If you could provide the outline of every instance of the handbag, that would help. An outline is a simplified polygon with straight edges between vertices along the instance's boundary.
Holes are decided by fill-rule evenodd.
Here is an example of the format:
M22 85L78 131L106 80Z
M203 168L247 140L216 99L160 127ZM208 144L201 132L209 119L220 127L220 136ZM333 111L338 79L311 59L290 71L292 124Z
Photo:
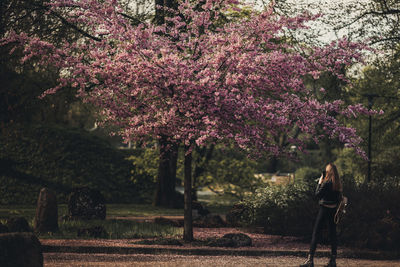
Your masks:
M346 212L346 208L348 204L348 198L344 196L343 196L337 208L336 213L334 217L334 221L337 225L345 214Z

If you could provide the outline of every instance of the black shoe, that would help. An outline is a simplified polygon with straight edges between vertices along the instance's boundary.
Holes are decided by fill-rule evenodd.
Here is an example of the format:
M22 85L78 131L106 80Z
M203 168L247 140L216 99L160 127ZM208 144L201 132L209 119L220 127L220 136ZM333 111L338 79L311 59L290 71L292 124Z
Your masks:
M336 264L336 256L331 256L331 257L328 263L325 267L334 267L338 266Z
M301 263L300 267L314 267L313 256L312 258L309 254L308 257L308 258L302 265Z

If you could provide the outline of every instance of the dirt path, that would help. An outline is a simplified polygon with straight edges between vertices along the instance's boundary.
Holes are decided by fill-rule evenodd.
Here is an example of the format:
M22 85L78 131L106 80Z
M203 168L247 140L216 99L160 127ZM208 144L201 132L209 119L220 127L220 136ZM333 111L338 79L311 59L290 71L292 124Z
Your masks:
M202 266L206 267L215 266L269 266L267 267L279 266L292 267L297 266L304 261L305 258L284 256L280 257L252 257L230 256L193 256L171 255L158 255L136 254L126 255L104 254L87 254L61 253L44 253L45 267L52 267L69 266L73 267L82 266L114 266L118 267L127 266L142 266L189 267ZM400 261L380 261L351 259L338 259L337 266L356 267L362 266L369 267L400 267ZM316 266L323 266L328 262L328 258L317 258L315 261Z
M244 232L252 238L253 242L252 247L244 247L239 249L244 250L307 250L309 246L308 243L299 242L299 238L273 235L268 235L256 233L250 233ZM137 247L140 246L132 243L138 240L122 239L93 239L87 240L77 239L75 240L71 239L59 240L53 239L42 239L41 241L42 245L61 246L83 246L106 247ZM231 228L200 228L194 227L194 238L197 239L203 240L214 237L221 237L228 233L243 233L243 229ZM178 247L168 246L166 247L180 248L194 248L190 243L183 246L184 247ZM328 246L319 246L318 250L328 251ZM146 247L164 247L166 246L158 246L155 245ZM222 247L217 249L223 249Z
M303 262L308 250L308 243L301 242L298 238L251 233L247 233L253 240L252 247L230 248L197 247L189 243L179 246L151 245L142 245L134 244L134 240L121 239L117 240L102 239L90 240L40 240L47 248L44 253L45 267L70 266L74 267L81 266L152 266L183 267L202 266L206 267L215 266L296 266ZM339 247L339 253L338 266L357 267L361 266L374 267L400 267L400 260L366 260L369 259L393 259L393 257L379 257L384 252L374 251L365 251L369 253L354 254L350 248ZM226 228L194 228L194 235L195 239L205 239L209 237L220 237L227 233L240 233L244 229ZM326 245L317 247L316 266L324 266L328 261L330 248ZM216 255L214 256L200 256L202 255ZM93 253L86 254L89 250ZM207 254L203 251L196 250L206 250Z

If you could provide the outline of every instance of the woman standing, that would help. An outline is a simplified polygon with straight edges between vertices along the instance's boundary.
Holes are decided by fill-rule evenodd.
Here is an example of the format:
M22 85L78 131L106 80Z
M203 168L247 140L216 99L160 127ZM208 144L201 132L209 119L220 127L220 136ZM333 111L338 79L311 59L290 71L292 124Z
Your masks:
M330 267L336 267L337 247L336 226L334 219L336 211L342 197L342 186L336 166L330 162L326 167L326 171L321 176L318 183L315 194L319 199L320 206L314 227L312 237L308 259L299 267L313 267L314 265L313 260L319 236L324 222L327 221L329 228L329 232L331 244L331 257L329 263L325 266Z

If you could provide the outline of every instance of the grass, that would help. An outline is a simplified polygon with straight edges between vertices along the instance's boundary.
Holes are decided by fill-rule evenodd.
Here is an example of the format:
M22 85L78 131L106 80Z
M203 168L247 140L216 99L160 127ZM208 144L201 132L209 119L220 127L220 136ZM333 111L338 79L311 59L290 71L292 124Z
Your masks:
M11 205L5 206L1 205L0 208L0 219L5 219L11 217L17 217L21 216L26 218L29 221L34 218L35 214L35 209L37 208L33 205Z
M132 220L114 219L108 219L106 220L74 221L59 221L59 232L55 233L47 233L39 235L40 238L56 239L61 238L63 239L82 238L86 239L91 238L86 236L80 237L77 236L78 229L94 227L95 226L103 226L107 233L107 238L113 239L136 238L171 237L181 236L183 233L183 229L166 225L162 225L146 222L137 222ZM107 204L107 217L129 217L136 216L140 217L147 216L160 216L183 215L183 210L179 209L170 209L155 207L145 204ZM24 217L29 222L31 227L33 227L36 206L32 205L13 205L9 206L0 206L0 222L5 223L6 219L10 217ZM67 206L61 203L58 207L58 212L60 217L67 213Z
M240 201L239 200L233 196L227 194L221 195L219 195L210 191L206 189L206 194L199 192L198 193L198 201L200 202L207 207L208 210L212 213L222 214L226 214L236 202Z
M140 217L145 216L164 216L183 215L183 209L170 209L158 207L154 207L149 204L106 204L107 212L107 217L129 217L136 216ZM0 219L4 218L21 216L24 217L29 221L33 219L35 215L36 205L10 205L8 206L0 205ZM58 211L59 217L67 213L67 204L58 204Z
M150 204L107 204L107 216L112 217L127 217L136 216L140 217L145 216L176 216L183 215L183 209L170 209L159 207L155 207Z
M59 227L59 232L53 233L46 233L39 235L40 238L47 239L93 239L92 237L86 236L77 236L78 229L87 228L98 226L102 226L108 234L102 238L115 239L124 239L147 238L152 238L156 237L160 238L171 237L178 237L183 235L183 229L174 227L167 225L161 225L153 223L139 222L128 220L93 220L89 221L72 221L60 222Z
M94 239L94 237L84 235L82 236L78 236L78 229L89 228L99 226L103 227L107 233L100 238L115 239L124 239L147 238L166 238L181 237L183 234L183 229L167 225L163 225L147 222L138 222L130 220L74 220L72 221L59 221L59 231L54 233L42 233L38 234L38 238L49 239ZM33 219L28 221L31 228L33 228ZM6 219L0 219L0 223L6 224Z

